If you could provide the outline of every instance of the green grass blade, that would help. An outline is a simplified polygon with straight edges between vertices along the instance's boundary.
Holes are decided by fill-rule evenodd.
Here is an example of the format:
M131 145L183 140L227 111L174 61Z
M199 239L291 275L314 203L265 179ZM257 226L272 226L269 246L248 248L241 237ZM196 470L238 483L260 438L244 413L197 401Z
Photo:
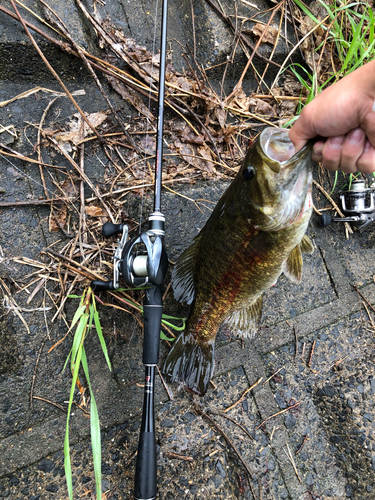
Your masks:
M79 346L81 345L83 334L87 326L89 315L86 313L81 316L80 321L76 329L73 342L71 360L71 367L72 371L73 371L76 360L77 354L79 351Z
M341 71L344 73L350 63L351 63L357 52L361 41L361 32L364 19L363 17L357 25L352 19L349 15L349 19L351 23L353 32L352 40L348 51L342 66Z
M94 321L95 325L104 355L110 370L112 370L111 363L109 359L108 353L105 341L103 335L99 317L99 315L98 311L95 311L94 316Z
M369 40L369 45L372 45L374 41L374 15L371 7L368 8L369 18L368 24Z
M176 331L181 331L185 329L185 321L183 321L183 325L181 326L180 327L173 324L164 320L163 319L161 323L166 326L171 328Z
M171 341L171 342L175 340L174 338L168 338L161 330L160 333L160 339L163 340Z
M317 23L315 24L319 24L320 22L312 13L307 7L305 4L298 0L294 0L294 1L299 8L309 17ZM323 29L325 28L324 25L321 25Z
M330 195L331 197L335 189L337 183L338 175L338 171L335 171L335 177L333 186L331 191Z
M69 438L69 426L67 421L64 443L64 465L66 481L68 491L69 499L73 500L73 492L72 477L70 457Z
M72 481L71 466L70 457L69 434L69 422L71 410L74 394L76 384L80 365L82 352L84 335L82 337L81 342L77 353L76 362L74 368L73 376L70 394L67 417L66 429L64 443L64 464L67 486L69 497L70 500L73 500L73 490Z
M96 485L97 499L101 499L101 446L100 425L98 412L95 398L91 386L88 367L87 360L84 348L82 346L82 365L90 391L90 421L91 439L93 456L94 472Z
M72 321L70 329L71 327L71 330L80 318L84 312L86 307L85 305L80 305L82 306L79 306L75 313L75 314Z

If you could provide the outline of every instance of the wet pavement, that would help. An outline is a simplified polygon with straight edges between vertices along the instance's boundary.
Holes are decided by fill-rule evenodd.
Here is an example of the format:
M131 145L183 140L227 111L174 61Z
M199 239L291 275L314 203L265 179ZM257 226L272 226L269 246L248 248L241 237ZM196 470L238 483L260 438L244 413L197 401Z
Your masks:
M266 295L261 329L255 338L242 343L222 327L217 339L214 378L205 398L194 399L191 394L174 386L172 401L158 376L156 383L156 429L158 445L158 495L160 499L254 498L266 500L375 499L374 329L362 302L374 317L370 304L375 304L374 225L361 234L356 231L347 241L341 224L320 228L314 213L308 232L315 246L314 255L304 257L304 273L301 285L291 284L284 276ZM40 260L40 253L47 245L65 243L64 234L48 232L49 207L0 207L0 276L10 292L3 291L0 313L0 498L38 500L67 499L64 470L63 444L71 376L62 368L70 349L71 336L51 353L47 352L68 330L63 320L52 321L51 301L43 288L28 302L32 289L20 290L36 269L10 260L17 256ZM108 500L132 498L135 459L143 397L142 334L135 318L100 306L99 310L114 371L109 372L95 334L85 342L92 384L96 393L102 432L102 488ZM171 262L188 246L210 214L207 203L196 204L175 194L163 192L163 211L167 219L166 242ZM10 134L0 134L0 141L23 153L32 154L37 131L31 124L38 124L51 96L40 93L0 108L0 125L14 125L20 136L15 142ZM70 423L74 498L94 498L94 478L89 431L89 418L78 408L74 408ZM10 164L2 154L0 158L0 202L12 202L44 196L37 166L13 159ZM42 83L45 88L59 90L59 86L45 75L39 80L35 66L22 76L7 60L7 71L1 75L0 102ZM77 62L71 62L65 73L70 90L85 89L87 95L76 97L81 107L90 112L106 109L104 101L85 73L77 70ZM228 183L201 181L189 186L174 186L175 191L194 200L217 200ZM87 154L87 175L98 184L107 170L99 150ZM47 119L48 124L62 123L76 110L62 97ZM178 315L188 312L167 294L165 312ZM139 218L139 198L129 197L124 206L132 217ZM28 327L9 309L12 297L20 308ZM322 208L328 204L318 191L314 193L315 205ZM76 306L73 299L65 306L68 321ZM131 111L112 93L114 105L122 106L124 116ZM4 34L12 34L9 22L0 17ZM145 195L144 210L152 208L152 194ZM162 341L161 360L167 355L167 345ZM17 48L25 41L17 34ZM56 161L52 154L43 161ZM46 177L47 187L55 189ZM181 32L189 38L181 23ZM321 175L316 167L316 180Z

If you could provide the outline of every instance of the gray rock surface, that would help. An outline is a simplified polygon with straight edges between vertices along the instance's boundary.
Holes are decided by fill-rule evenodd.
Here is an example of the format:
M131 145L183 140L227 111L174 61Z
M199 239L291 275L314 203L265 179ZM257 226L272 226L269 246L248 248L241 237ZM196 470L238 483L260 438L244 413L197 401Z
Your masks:
M267 293L259 336L242 344L223 328L217 337L216 368L213 384L204 398L197 401L181 389L176 391L172 402L159 378L156 383L159 499L253 498L251 490L262 499L373 499L375 484L374 401L375 387L373 345L373 329L353 284L359 287L369 302L375 305L374 230L371 225L363 235L356 233L345 241L341 225L319 228L314 214L308 233L317 248L314 254L305 258L304 277L299 287L283 278ZM23 266L9 259L21 256L39 260L43 248L65 238L61 234L48 232L48 207L0 207L0 277L10 289L10 296L2 295L0 313L0 498L39 500L67 498L64 471L63 443L71 375L61 369L70 350L70 339L48 354L48 350L68 331L64 321L51 322L51 311L32 310L50 303L43 288L30 305L26 302L32 290L20 291L36 268ZM86 343L91 378L97 399L102 429L102 487L109 500L132 498L134 470L143 393L142 334L133 317L100 307L100 312L114 372L109 373L96 336L91 334ZM38 85L60 91L17 23L0 12L0 102ZM198 207L187 199L165 191L162 206L167 219L167 246L172 262L189 245L211 212L203 203ZM197 60L211 66L224 62L233 49L233 35L214 10L204 0L195 0L194 7ZM26 154L32 154L37 125L51 98L49 94L38 94L0 108L0 125L14 125L20 133L16 143L9 134L0 134L0 141ZM99 17L108 17L130 37L152 49L154 0L94 2ZM87 93L76 100L89 113L107 108L103 99L79 61L36 35L45 53L71 90L84 89ZM76 407L70 421L72 466L75 498L95 490L89 433L89 419ZM44 196L38 166L0 156L0 202L11 202ZM169 37L173 63L181 70L186 41L193 51L194 41L189 2L170 0ZM94 33L73 1L61 2L51 2L82 46L99 52ZM177 192L192 199L217 200L228 184L201 181L189 186L174 186ZM87 175L99 186L105 171L106 156L87 154ZM65 122L76 110L62 97L46 121L52 125ZM250 483L239 459L221 433L196 408L196 404L219 425L248 466L252 476ZM237 80L247 60L237 50L227 84ZM259 384L223 417L223 411L240 399L244 391L262 377L264 381L278 371L276 376ZM8 306L11 295L22 309L29 331ZM168 294L164 309L172 314L187 314ZM135 219L139 214L139 199L130 197L124 206ZM110 99L125 115L132 112L113 92ZM250 16L255 13L243 2L238 2L238 16ZM215 69L209 74L218 85L223 70ZM65 309L69 321L76 305L72 299ZM40 3L26 0L25 4L41 14ZM151 208L153 195L145 195L144 212ZM23 8L25 18L48 31ZM227 13L232 13L233 1L222 2ZM281 61L286 50L283 46L274 59ZM254 82L246 79L243 88L253 88ZM168 347L162 342L162 360ZM10 8L8 1L0 0L0 5ZM35 398L30 403L31 384ZM55 189L46 177L47 188ZM263 63L254 58L260 70Z

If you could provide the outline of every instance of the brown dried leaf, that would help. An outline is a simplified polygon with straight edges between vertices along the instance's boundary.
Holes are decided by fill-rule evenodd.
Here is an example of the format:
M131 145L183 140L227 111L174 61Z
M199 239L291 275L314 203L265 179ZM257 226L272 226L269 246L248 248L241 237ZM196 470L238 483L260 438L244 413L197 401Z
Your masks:
M86 122L85 123L79 113L75 113L68 124L68 131L59 131L53 134L54 138L65 151L69 152L73 150L72 144L75 146L87 136L93 134L92 130ZM87 118L94 128L96 128L106 120L107 114L103 112L96 112L98 113L85 114Z
M215 109L215 114L218 121L222 129L223 128L224 128L226 122L227 114L225 110L222 107L218 106Z
M256 99L257 102L255 108L254 112L257 114L266 116L271 117L272 117L276 116L276 112L275 110L269 103L262 99Z
M201 162L202 168L210 173L216 173L216 171L214 165L210 160L213 160L212 155L210 150L207 145L203 145L203 146L197 148L197 152L207 161Z
M155 137L152 137L148 135L145 135L140 142L140 144L142 148L146 154L155 154L156 150L156 141Z
M112 87L121 97L132 105L143 115L150 120L155 120L155 118L151 112L143 102L140 96L136 92L129 88L128 88L122 83L114 77L107 75L107 78Z
M273 27L274 26L269 26L267 30L265 32L266 27L264 24L256 23L250 31L254 36L260 37L265 31L264 35L262 39L262 43L269 43L273 45L275 44L277 39L278 29Z
M57 211L52 209L50 214L49 221L49 231L52 232L56 232L60 230L65 228L66 221L67 217L67 207L64 205L61 209Z
M102 208L97 206L91 205L93 206L89 206L85 207L85 211L87 215L94 217L101 217L105 215Z

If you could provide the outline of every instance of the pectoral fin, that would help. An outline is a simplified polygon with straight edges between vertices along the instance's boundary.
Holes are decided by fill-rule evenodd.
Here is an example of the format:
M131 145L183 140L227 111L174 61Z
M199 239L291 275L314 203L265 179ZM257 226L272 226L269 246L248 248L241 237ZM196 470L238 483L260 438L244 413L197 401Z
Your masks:
M232 334L244 338L252 338L256 332L261 319L263 299L263 293L256 301L232 312L226 319L225 322Z
M197 248L200 237L198 234L193 244L182 253L178 259L172 273L172 287L174 292L174 296L177 301L189 304L193 302L195 294L194 281L194 272Z
M312 243L308 236L304 235L299 245L296 246L289 255L288 259L284 262L283 267L283 271L286 276L293 282L297 284L301 282L302 278L302 274L303 262L302 253L312 254L314 250L313 244Z
M304 235L299 245L301 252L301 253L312 254L314 251L314 247L310 239L307 235Z
M303 262L302 255L298 244L292 251L289 255L288 259L284 262L283 267L283 271L286 276L293 282L297 284L301 283L302 275L302 270Z

